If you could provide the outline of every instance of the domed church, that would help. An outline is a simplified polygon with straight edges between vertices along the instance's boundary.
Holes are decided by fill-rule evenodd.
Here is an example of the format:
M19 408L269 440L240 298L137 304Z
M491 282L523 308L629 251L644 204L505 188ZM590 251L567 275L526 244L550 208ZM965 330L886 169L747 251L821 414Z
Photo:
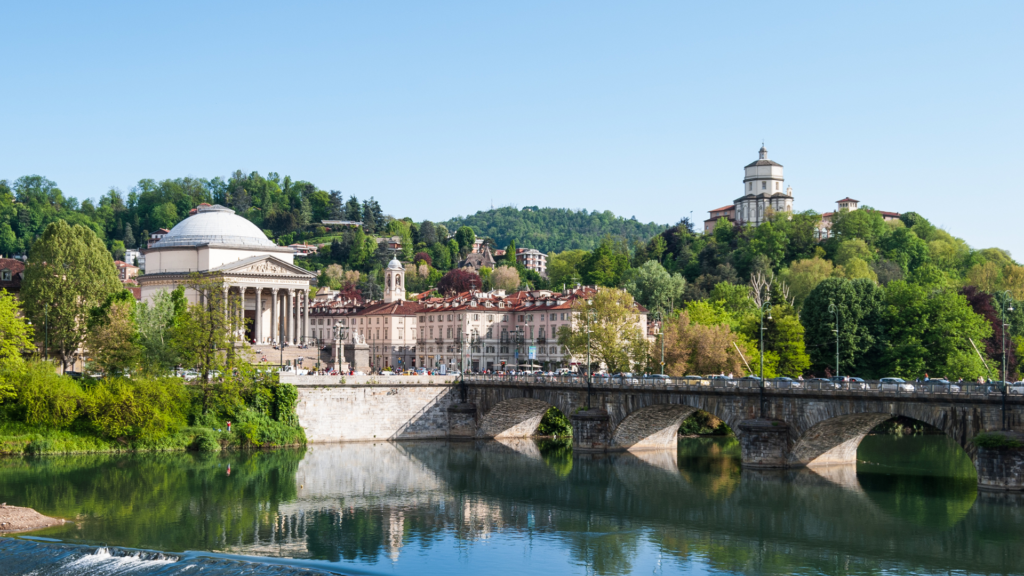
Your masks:
M149 303L160 290L171 291L186 281L191 273L217 273L224 278L227 296L242 297L247 339L261 343L273 340L297 344L309 325L309 287L315 274L294 265L294 249L275 245L256 225L222 205L200 206L196 212L176 225L170 232L143 251L146 256L146 273L138 278L142 300ZM198 294L186 287L186 297L193 303L198 300Z

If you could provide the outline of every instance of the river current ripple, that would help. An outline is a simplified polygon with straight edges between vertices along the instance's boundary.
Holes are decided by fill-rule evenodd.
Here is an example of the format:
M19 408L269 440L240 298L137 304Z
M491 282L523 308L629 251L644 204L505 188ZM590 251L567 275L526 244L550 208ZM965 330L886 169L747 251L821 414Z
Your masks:
M306 449L209 456L190 454L101 455L4 459L0 461L0 499L72 521L22 538L0 538L0 573L48 575L107 574L533 574L1024 574L1024 499L1019 495L977 492L972 463L956 444L941 436L896 437L870 436L862 443L857 467L764 472L741 469L736 439L682 439L677 450L577 456L564 444L534 441L358 443L315 445Z

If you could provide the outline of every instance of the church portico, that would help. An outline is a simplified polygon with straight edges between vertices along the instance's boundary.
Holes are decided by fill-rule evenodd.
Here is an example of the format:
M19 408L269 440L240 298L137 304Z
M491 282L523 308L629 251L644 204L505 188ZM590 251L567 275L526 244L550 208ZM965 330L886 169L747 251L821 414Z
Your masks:
M145 252L154 265L145 275L139 277L143 301L151 301L161 291L172 291L179 286L184 286L186 299L193 304L199 302L200 295L188 286L191 276L196 273L222 280L227 312L238 315L244 327L237 336L256 343L284 342L292 345L299 344L309 321L309 288L315 274L293 264L294 249L274 245L257 226L221 206L203 207L197 214L185 219Z

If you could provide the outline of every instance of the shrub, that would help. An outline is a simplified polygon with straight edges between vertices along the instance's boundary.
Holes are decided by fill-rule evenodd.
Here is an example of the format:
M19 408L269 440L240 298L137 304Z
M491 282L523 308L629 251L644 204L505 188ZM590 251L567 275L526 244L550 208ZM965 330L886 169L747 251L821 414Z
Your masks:
M702 410L697 410L682 423L679 430L680 433L686 435L729 435L733 432L726 423L713 415Z
M205 428L201 428L196 430L195 436L190 448L197 451L202 452L213 453L220 452L222 448L217 434L212 430Z
M159 438L183 425L186 393L183 386L178 381L168 380L109 378L100 381L91 389L88 401L88 412L91 425L103 436L111 438L124 438L148 442Z
M10 415L13 419L20 420L30 425L64 429L70 426L80 414L86 397L78 382L69 377L56 374L53 364L45 362L30 362L25 367L24 371L12 377L12 383L16 391L17 399L10 408Z
M987 449L1017 449L1024 448L1024 443L1003 434L995 433L983 433L976 436L973 441L976 447Z
M547 436L572 437L572 429L571 424L566 416L559 410L552 405L545 413L538 427L538 433Z

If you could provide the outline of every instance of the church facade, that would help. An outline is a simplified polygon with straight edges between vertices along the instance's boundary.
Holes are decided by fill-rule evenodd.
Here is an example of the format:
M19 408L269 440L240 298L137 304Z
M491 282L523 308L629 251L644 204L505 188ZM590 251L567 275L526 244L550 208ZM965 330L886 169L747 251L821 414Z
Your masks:
M145 274L138 277L142 302L151 302L160 291L172 291L180 285L186 285L185 296L191 303L198 302L200 295L186 286L192 273L216 275L224 281L223 287L225 299L238 301L238 312L245 321L245 339L259 343L274 341L299 344L309 325L310 286L315 274L294 265L295 249L275 245L256 225L224 206L200 206L194 214L180 222L164 236L151 243L145 251L147 267Z
M716 223L720 218L726 218L733 223L758 225L766 220L770 212L793 212L793 193L792 188L784 185L783 165L768 159L766 149L762 144L758 159L744 167L743 195L735 200L733 204L710 211L709 217L704 223L704 230L709 233L713 230Z

